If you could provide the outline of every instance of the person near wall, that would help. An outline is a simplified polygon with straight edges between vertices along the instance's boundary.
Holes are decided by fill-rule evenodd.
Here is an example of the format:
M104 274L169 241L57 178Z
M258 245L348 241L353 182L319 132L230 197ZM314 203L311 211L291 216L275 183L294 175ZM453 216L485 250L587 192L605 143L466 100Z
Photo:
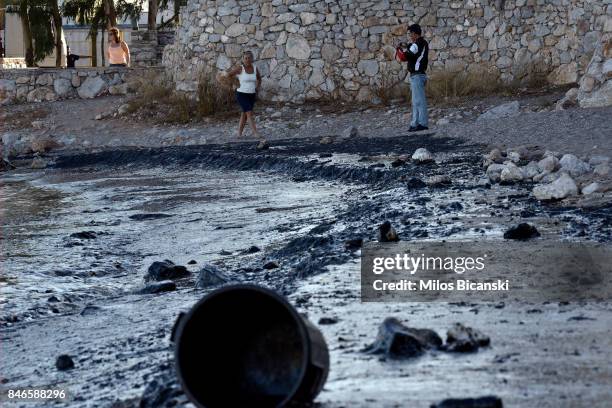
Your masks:
M128 47L125 41L121 40L120 32L115 26L109 30L109 43L107 51L108 60L111 67L126 67L130 65L130 52Z
M66 58L66 64L67 68L75 68L75 62L81 58L91 58L90 56L86 56L74 54L71 51L70 47L67 47Z
M409 129L410 132L419 131L428 129L428 118L427 101L425 91L427 80L426 72L428 63L428 55L429 47L427 42L422 36L422 28L417 24L412 24L408 29L411 44L401 44L396 53L396 59L407 62L410 76L412 108L412 112L411 123Z
M261 85L261 77L259 72L254 64L254 57L252 51L246 51L243 55L241 63L232 69L220 76L220 80L226 83L236 77L239 82L239 86L236 92L236 99L242 110L237 135L241 137L247 121L252 129L254 136L261 138L257 130L253 111L257 95Z

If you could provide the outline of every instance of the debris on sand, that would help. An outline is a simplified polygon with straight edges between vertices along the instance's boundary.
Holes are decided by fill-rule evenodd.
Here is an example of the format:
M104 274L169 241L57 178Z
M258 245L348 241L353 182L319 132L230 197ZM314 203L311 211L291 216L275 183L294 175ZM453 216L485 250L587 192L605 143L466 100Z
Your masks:
M80 232L74 233L70 235L71 238L84 239L93 239L97 238L97 234L93 231L82 231Z
M145 277L145 281L158 281L180 279L188 276L191 274L185 266L175 265L172 261L168 260L162 261L157 261L152 264L148 269L147 275Z
M268 141L264 139L263 139L257 144L256 149L259 150L264 150L269 149L270 145Z
M482 397L475 398L453 399L447 399L440 402L436 404L432 404L430 408L503 408L503 404L501 399L496 396L486 396Z
M150 220L157 219L172 217L173 216L169 214L157 213L143 213L141 214L136 214L129 216L130 219L140 221Z
M149 284L144 287L135 293L142 294L155 294L172 291L175 291L177 287L175 282L171 280L162 280L164 281L154 282Z
M432 330L411 328L404 325L396 318L390 317L385 319L379 328L377 337L373 344L367 347L363 351L369 354L382 354L386 357L393 359L403 359L415 357L420 355L427 349L438 349L442 344L442 339Z
M490 338L479 331L470 327L465 326L460 323L456 323L452 328L448 330L447 335L446 343L443 347L443 350L450 352L471 352L476 351L481 347L487 347L490 343Z
M507 230L504 234L504 239L525 240L541 236L536 227L531 225L527 223L522 223L517 226L511 228Z
M381 225L379 226L378 237L378 242L395 242L399 241L399 236L396 231L391 225L390 221L386 221Z
M63 354L59 356L58 356L55 364L57 369L61 371L72 369L75 367L73 359L68 355Z
M351 239L348 239L345 243L345 249L350 250L357 250L361 248L363 244L363 239L361 238L355 238Z
M413 153L412 158L412 160L417 163L425 163L432 162L434 159L432 153L427 150L428 149L423 148L419 148Z
M196 287L200 289L216 286L227 283L233 281L228 275L215 265L206 263L203 266L198 273L198 277L196 283Z

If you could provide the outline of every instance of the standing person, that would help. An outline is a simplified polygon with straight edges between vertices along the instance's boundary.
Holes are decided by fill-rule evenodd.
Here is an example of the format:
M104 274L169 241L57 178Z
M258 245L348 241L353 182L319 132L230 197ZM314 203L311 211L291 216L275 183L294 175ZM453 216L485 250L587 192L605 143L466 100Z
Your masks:
M242 58L242 63L238 65L225 74L225 78L229 79L237 77L240 85L236 92L236 98L242 110L238 131L238 137L241 137L247 121L248 121L255 136L261 138L256 127L253 111L257 93L261 85L261 77L259 72L254 64L254 57L252 51L245 51Z
M130 54L129 49L125 41L122 41L120 37L119 31L115 26L109 30L109 45L107 51L108 60L111 67L125 67L129 66L130 62Z
M417 24L412 24L408 29L411 42L408 46L407 52L405 54L408 64L408 70L410 74L411 91L412 99L412 116L409 131L412 132L428 129L428 118L427 103L425 91L427 80L426 71L428 63L428 52L429 48L428 43L422 36L422 32L421 27Z
M73 54L72 55L71 50L69 46L67 47L66 58L67 68L75 68L75 62L81 58L92 58L89 56L84 56Z

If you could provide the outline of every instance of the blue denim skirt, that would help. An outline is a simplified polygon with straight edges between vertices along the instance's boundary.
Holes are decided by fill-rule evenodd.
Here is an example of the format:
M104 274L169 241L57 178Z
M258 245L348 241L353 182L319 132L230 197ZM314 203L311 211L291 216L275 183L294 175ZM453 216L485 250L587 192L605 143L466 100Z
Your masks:
M237 91L236 92L236 98L243 112L248 112L253 111L254 106L256 99L256 93L245 93Z

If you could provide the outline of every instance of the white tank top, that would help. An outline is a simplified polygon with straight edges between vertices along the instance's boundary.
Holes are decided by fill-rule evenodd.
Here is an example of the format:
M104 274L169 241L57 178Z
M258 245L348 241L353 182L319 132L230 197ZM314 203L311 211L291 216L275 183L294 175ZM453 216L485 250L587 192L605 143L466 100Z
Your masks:
M256 93L257 77L257 70L254 64L253 67L253 73L251 74L247 73L243 65L242 66L242 70L238 77L240 85L237 91L243 93L248 93L252 94Z

